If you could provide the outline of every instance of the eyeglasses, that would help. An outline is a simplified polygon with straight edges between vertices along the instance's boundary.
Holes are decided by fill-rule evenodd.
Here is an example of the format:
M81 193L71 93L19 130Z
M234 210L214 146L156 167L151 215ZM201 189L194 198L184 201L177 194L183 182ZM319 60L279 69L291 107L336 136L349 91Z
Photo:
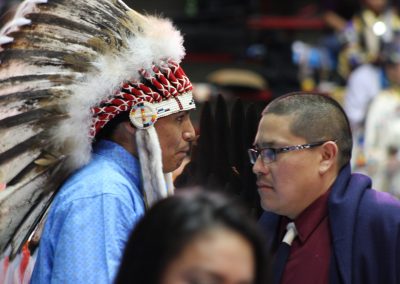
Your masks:
M329 141L328 139L327 141L323 141L305 144L302 145L288 146L280 148L267 148L257 149L253 148L249 149L248 150L249 157L252 164L255 164L257 159L261 155L262 160L264 164L265 165L273 162L276 161L277 155L278 154L297 150L308 149L319 146Z

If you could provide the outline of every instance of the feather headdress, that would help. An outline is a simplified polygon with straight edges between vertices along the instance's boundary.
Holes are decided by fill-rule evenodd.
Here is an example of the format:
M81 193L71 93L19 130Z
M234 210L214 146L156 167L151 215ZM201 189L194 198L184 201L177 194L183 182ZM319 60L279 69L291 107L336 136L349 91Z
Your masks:
M149 204L164 194L159 188L165 186L161 167L161 157L158 140L153 125L157 118L195 107L191 92L191 84L179 64L184 55L183 40L180 33L169 20L150 16L144 16L131 9L120 0L28 0L21 3L14 17L0 32L0 253L13 256L19 251L47 208L54 191L70 173L89 161L93 138L104 125L122 111L130 111L131 122L138 128L137 139L139 147L151 149L138 150L143 174L150 169L156 172L143 180Z

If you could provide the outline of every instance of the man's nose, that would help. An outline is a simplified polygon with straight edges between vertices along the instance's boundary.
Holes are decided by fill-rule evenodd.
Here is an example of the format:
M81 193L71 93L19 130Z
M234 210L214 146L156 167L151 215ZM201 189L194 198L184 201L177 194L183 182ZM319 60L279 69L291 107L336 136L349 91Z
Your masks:
M192 123L190 119L189 119L185 128L182 135L184 140L188 142L193 142L195 140L196 136L196 134Z
M257 175L261 173L265 173L268 169L267 168L264 164L260 156L258 156L252 168L253 173Z

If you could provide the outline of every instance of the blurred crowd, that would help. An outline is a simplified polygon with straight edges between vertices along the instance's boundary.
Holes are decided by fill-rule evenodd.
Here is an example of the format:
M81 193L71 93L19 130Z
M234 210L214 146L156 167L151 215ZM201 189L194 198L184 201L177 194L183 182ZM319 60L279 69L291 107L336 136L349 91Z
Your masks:
M185 54L180 33L171 25L170 36L160 37L168 33L152 33L170 21L147 18L128 9L118 1L95 1L81 10L63 0L38 7L47 1L27 0L24 7L31 18L16 17L1 36L4 99L0 101L0 122L6 134L21 132L28 123L8 110L17 109L10 97L19 99L37 90L52 102L59 98L47 89L77 80L67 96L87 95L87 90L109 97L94 98L92 107L81 106L82 96L66 108L63 99L51 107L65 111L59 118L80 126L69 138L84 137L90 153L72 152L77 158L87 153L87 163L74 165L63 173L55 171L59 179L44 177L50 186L49 200L26 201L13 192L27 173L55 167L55 155L50 155L61 138L63 143L69 144L62 124L53 148L39 144L46 155L34 157L25 167L9 173L9 180L0 180L0 205L0 228L7 218L9 235L0 237L0 283L133 283L161 284L198 283L396 283L399 278L399 228L400 196L400 12L396 3L389 0L323 1L318 12L324 27L317 40L272 38L247 46L242 62L261 65L258 71L243 64L236 68L216 68L203 77L193 75L193 87L179 63ZM125 31L129 41L115 47L102 38L106 26L131 27L127 19L131 19L135 29ZM11 18L19 1L0 0L0 26ZM0 153L0 165L4 165L21 151L19 143L9 138L10 148ZM125 17L109 16L105 8L93 22L87 20L100 2L120 13ZM66 18L65 11L91 27L83 32L90 40L76 38L75 33L81 26ZM22 103L18 110L28 122L32 117L29 106L44 107L33 99ZM172 51L180 50L176 63L160 42L175 41ZM93 135L88 139L81 125L81 108L91 119L84 118ZM186 73L191 74L195 57L189 42ZM21 211L20 204L34 203L17 223L15 209ZM117 92L109 93L112 78L117 76ZM88 44L104 66L87 54ZM64 54L82 55L86 61L73 60ZM23 45L23 31L30 36L28 48ZM53 37L53 27L65 29L64 33ZM44 190L45 186L29 181L36 190ZM117 28L114 37L116 44L123 33ZM194 6L189 14L197 11L197 1L186 1ZM32 64L35 68L22 68L19 61ZM107 45L119 56L108 57ZM110 58L128 59L113 65ZM91 37L92 25L101 36ZM56 58L60 61L60 69L52 68ZM40 121L44 117L39 111L33 119ZM44 86L40 75L46 78L50 87ZM35 130L39 123L35 121L28 126ZM83 61L89 71L79 69ZM38 134L40 141L52 140ZM314 13L303 6L302 13ZM81 46L69 54L69 47ZM7 204L7 195L16 197ZM43 133L51 128L43 123ZM152 53L154 45L162 51ZM79 76L86 72L85 83ZM57 152L63 164L65 156ZM67 75L70 69L79 74ZM15 246L13 236L20 237ZM287 57L274 57L279 52ZM151 74L144 68L151 66Z
M212 100L212 94L221 93L226 98L240 98L248 101L267 102L271 99L293 90L314 91L328 94L339 102L346 111L353 131L354 146L352 162L353 171L369 174L373 180L373 187L400 196L400 187L397 181L400 177L399 128L398 117L400 113L399 103L400 67L400 24L399 3L393 0L370 0L336 1L325 0L319 3L296 3L292 9L292 16L279 18L281 21L297 19L320 19L324 27L304 28L286 27L282 21L282 28L266 26L258 35L260 44L250 44L246 50L246 58L257 62L265 68L257 72L246 67L236 70L224 69L211 73L207 80L214 88L209 93ZM262 10L265 19L277 17L274 13ZM203 85L200 92L195 89L195 94L204 99ZM263 83L257 77L265 78Z
M258 72L248 66L236 69L222 68L215 72L210 73L206 80L213 87L205 97L204 85L200 83L195 93L199 101L212 100L212 94L222 93L228 100L239 97L246 101L259 102L267 102L271 99L292 90L315 91L330 95L342 105L348 115L353 132L354 146L352 162L353 170L371 175L373 182L373 187L400 196L400 187L398 182L400 169L399 137L400 130L398 120L400 112L399 103L400 67L400 20L398 2L387 0L370 0L336 1L325 0L320 3L306 4L294 4L297 10L293 17L303 19L319 17L323 24L323 29L306 29L305 34L299 35L303 28L284 28L283 22L281 31L267 26L258 35L260 44L247 45L245 57L252 62L256 61L263 66ZM265 18L277 16L263 10L259 13L269 14ZM282 21L291 19L282 17Z
M366 173L373 178L373 187L400 196L400 187L398 182L400 166L399 140L400 126L399 122L400 108L400 95L399 91L400 79L400 21L397 4L388 0L363 0L355 13L348 19L337 13L332 6L328 6L324 15L324 19L334 32L321 41L321 50L325 51L325 58L329 58L326 64L319 60L320 65L324 66L342 80L340 84L334 84L335 87L325 88L324 82L313 84L312 88L331 94L342 104L349 118L352 128L355 147L353 153L352 166L355 171ZM320 58L324 58L324 52L319 52ZM297 46L304 55L305 51ZM312 48L308 48L309 54L311 54ZM303 88L307 90L307 85L303 84ZM308 62L313 62L308 55ZM302 79L310 79L306 75ZM314 75L310 80L316 80ZM299 61L300 66L305 64Z

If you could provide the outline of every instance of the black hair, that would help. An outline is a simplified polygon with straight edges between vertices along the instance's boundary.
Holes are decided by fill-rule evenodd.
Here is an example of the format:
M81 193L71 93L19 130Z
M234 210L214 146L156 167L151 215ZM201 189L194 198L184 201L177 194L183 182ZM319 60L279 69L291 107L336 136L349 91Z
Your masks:
M197 189L182 191L157 203L151 208L137 225L130 237L126 247L118 275L115 284L132 283L133 279L135 283L159 284L168 264L180 254L188 243L201 233L218 226L222 226L237 233L245 238L251 244L255 260L255 284L265 283L269 272L269 263L266 255L265 242L254 220L249 217L245 209L236 200L217 193Z
M126 121L130 121L129 114L130 114L130 110L126 110L128 111L123 111L118 114L108 122L106 124L96 135L95 139L98 141L101 139L110 139L112 136L117 126L121 123ZM141 77L140 82L146 86L148 88L152 90L152 92L158 93L161 95L163 94L153 86L151 82L147 81L145 78ZM121 90L122 92L131 93L129 90L122 87ZM109 105L104 104L106 105L102 105L100 106L104 107Z
M98 141L101 139L111 139L112 136L115 130L120 123L131 120L129 118L129 111L125 111L120 113L107 123L96 135L95 139Z
M339 149L339 157L338 164L340 169L349 162L351 158L352 146L352 135L350 125L347 117L343 109L337 101L327 95L310 92L293 92L279 97L271 102L263 111L262 115L270 114L285 115L292 115L293 117L290 129L293 135L305 138L308 143L330 140L335 141Z

